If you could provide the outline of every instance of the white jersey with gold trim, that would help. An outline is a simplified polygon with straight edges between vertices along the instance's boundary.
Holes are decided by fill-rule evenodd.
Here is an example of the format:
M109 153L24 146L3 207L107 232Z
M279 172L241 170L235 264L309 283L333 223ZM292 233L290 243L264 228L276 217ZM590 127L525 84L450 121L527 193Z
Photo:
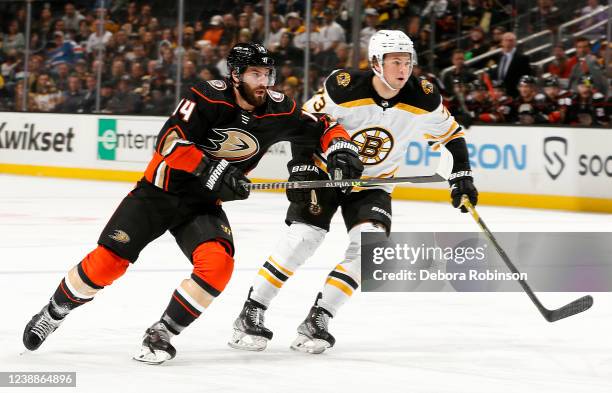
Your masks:
M412 76L396 97L386 101L378 95L372 85L373 72L349 71L340 69L332 72L326 80L322 89L304 104L304 110L313 113L326 113L343 125L353 140L360 148L360 157L364 165L363 178L378 177L394 177L403 161L406 147L411 140L423 138L433 145L433 149L437 150L451 140L464 137L461 128L443 104L441 96L435 87L429 81ZM393 190L393 184L376 187L389 192ZM324 168L324 156L316 163Z

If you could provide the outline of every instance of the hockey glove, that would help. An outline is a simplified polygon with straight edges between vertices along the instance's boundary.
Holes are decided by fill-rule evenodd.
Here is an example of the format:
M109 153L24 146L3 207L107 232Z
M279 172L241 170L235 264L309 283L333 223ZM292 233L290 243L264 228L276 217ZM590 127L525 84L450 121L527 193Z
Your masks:
M243 184L250 183L250 180L243 174L241 170L234 166L229 164L229 162L223 159L219 161L210 161L200 176L205 189L206 189L216 194L218 198L222 201L242 200L248 198L250 194L250 189L245 188Z
M467 209L461 205L461 199L463 195L467 195L472 205L476 206L478 199L478 192L473 183L472 171L461 171L450 174L449 181L451 191L452 207L458 208L461 206L461 212L467 213Z
M318 180L319 170L315 165L291 160L287 166L290 174L288 180L289 182L296 181L305 181ZM286 189L286 193L287 197L290 202L306 202L310 201L311 189Z
M363 173L364 167L359 157L359 149L353 142L342 139L337 139L331 143L327 150L327 168L330 175L334 180L349 179L359 179Z

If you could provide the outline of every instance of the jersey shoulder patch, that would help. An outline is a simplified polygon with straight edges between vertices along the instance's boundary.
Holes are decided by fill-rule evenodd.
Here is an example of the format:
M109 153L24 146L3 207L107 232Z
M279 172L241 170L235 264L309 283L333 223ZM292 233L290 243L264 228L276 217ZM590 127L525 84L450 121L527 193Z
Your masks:
M421 111L432 112L437 109L441 102L441 96L435 85L424 78L418 78L414 76L410 76L409 80L400 92L399 100L401 104L420 109Z
M201 99L208 104L215 105L220 105L230 107L234 107L236 106L232 88L231 90L225 80L210 80L208 81L199 82L189 88L194 96Z
M291 98L287 96L282 93L272 90L268 89L267 92L268 96L266 108L265 112L258 115L259 116L269 116L290 115L296 112L296 102Z
M206 82L215 89L221 91L226 90L227 88L227 83L223 80L210 80Z
M343 69L339 69L332 72L325 81L325 89L333 102L339 105L348 102L371 97L371 80L374 74L370 71L351 71Z

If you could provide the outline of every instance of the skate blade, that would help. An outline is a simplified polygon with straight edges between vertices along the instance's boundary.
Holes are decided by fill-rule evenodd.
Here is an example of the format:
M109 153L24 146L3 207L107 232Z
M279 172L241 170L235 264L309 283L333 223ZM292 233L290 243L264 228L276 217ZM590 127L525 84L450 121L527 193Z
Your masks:
M228 343L228 346L235 349L251 351L262 351L266 349L268 341L265 337L249 335L241 331L235 329L232 338Z
M311 339L304 335L298 333L298 336L291 345L290 348L297 351L305 353L314 354L319 354L323 353L326 349L330 347L329 343L327 341L319 339Z
M168 360L172 359L172 356L168 353L164 351L156 350L153 352L147 347L143 347L139 353L133 356L133 360L148 364L154 365L158 365L163 363Z

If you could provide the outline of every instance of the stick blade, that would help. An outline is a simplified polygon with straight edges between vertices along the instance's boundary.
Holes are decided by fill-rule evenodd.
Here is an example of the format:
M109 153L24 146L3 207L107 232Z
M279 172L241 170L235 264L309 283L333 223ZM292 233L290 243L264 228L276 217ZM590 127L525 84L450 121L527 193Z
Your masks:
M550 322L554 322L588 310L592 306L594 301L592 296L587 295L572 302L558 309L550 311L546 316L546 319Z

